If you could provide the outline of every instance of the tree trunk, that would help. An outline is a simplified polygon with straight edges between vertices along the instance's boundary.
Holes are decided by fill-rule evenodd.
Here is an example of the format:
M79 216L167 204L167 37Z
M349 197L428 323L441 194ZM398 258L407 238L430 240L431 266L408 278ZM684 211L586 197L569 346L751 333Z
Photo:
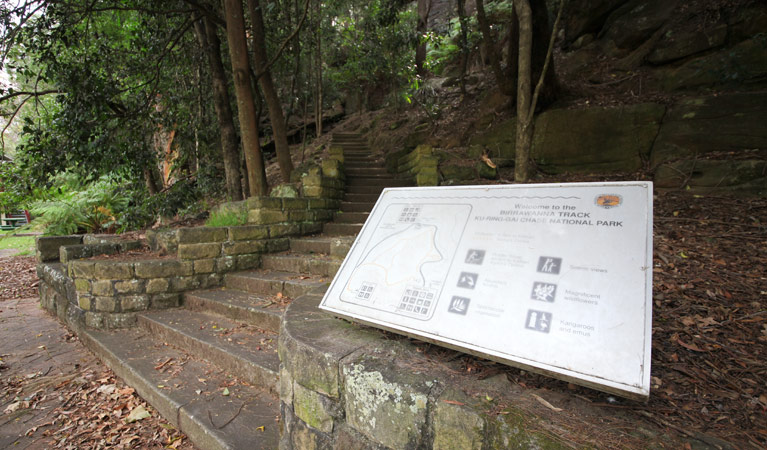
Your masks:
M322 56L322 19L320 7L322 3L318 1L316 8L317 28L316 35L317 41L316 52L316 65L315 63L317 89L315 122L316 136L321 137L323 133L323 74L322 65L323 61Z
M507 49L507 66L503 68L501 51L496 44L490 28L490 23L486 15L484 7L484 0L477 0L477 17L485 48L493 74L497 82L499 90L505 95L512 97L515 95L515 83L518 70L519 26L518 12L515 5L511 20L508 24ZM542 0L533 0L527 2L531 12L532 40L531 57L532 79L539 78L546 60L548 39L550 32L548 12L546 2ZM559 85L553 65L553 61L549 61L550 69L546 71L544 87L541 93L541 104L547 105L553 102L559 92Z
M195 29L198 39L206 54L211 75L211 83L213 100L219 128L221 149L223 158L227 195L231 200L236 201L242 200L242 187L240 181L240 162L239 141L235 130L229 98L226 76L220 54L220 41L216 32L216 28L209 18L204 17L199 21L195 23Z
M515 181L523 183L528 181L530 169L530 153L532 142L533 132L531 108L531 80L532 70L531 66L533 41L532 16L529 0L515 0L514 5L519 24L518 70L517 83L517 119L515 153Z
M266 102L272 128L275 145L275 150L283 181L289 182L293 167L287 137L285 120L280 99L276 92L270 70L266 65L268 61L265 44L265 34L263 16L259 0L248 0L252 24L252 33L255 71L261 76L258 80Z
M227 39L231 56L231 60L243 147L248 171L249 196L258 196L265 195L268 189L259 139L258 127L252 89L250 81L249 68L243 9L241 0L223 0L225 12L227 35Z
M531 92L535 40L533 26L533 13L531 9L529 0L515 0L514 4L519 24L517 113L515 175L515 181L524 182L528 181L531 171L531 160L530 156L534 132L534 115L537 103L541 96L546 84L547 74L552 64L552 54L558 26L564 7L564 0L560 0L560 4L556 20L552 28L537 77L535 91ZM539 39L546 39L542 35ZM537 45L544 45L545 41Z
M554 102L560 91L560 85L556 76L553 58L550 57L548 50L549 39L552 35L553 29L549 19L549 15L546 1L542 0L531 0L532 23L533 29L533 37L531 62L532 74L532 80L538 80L542 73L544 76L544 80L540 94L538 105L544 108ZM548 60L548 70L543 74L543 68ZM560 0L561 3L566 0Z
M458 14L460 29L460 50L461 54L460 61L460 86L462 97L465 98L467 93L465 83L465 77L467 69L469 56L468 39L467 30L468 26L465 11L465 0L456 0L457 14Z
M418 19L416 28L416 32L418 39L415 56L416 73L420 76L425 76L426 72L424 65L426 58L426 41L423 39L428 29L428 18L432 5L432 0L418 0L417 5Z
M500 52L495 43L484 8L484 0L477 0L476 2L479 27L482 34L483 45L499 89L503 94L508 96L513 97L515 93L513 77L509 77L504 72L501 65L501 57ZM515 26L514 20L510 25L510 39L513 35L513 31ZM515 42L509 44L510 48L515 45ZM511 64L511 54L509 60Z

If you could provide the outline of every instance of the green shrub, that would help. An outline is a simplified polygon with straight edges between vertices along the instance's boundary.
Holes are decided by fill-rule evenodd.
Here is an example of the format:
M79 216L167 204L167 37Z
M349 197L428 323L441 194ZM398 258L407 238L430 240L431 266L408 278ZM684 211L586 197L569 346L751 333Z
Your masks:
M243 209L239 211L233 211L229 210L212 212L209 218L204 225L210 227L240 226L247 224L247 211Z
M65 173L58 176L56 180L59 187L54 188L49 192L50 198L33 202L29 210L36 216L35 223L44 225L46 235L63 235L84 232L113 233L122 227L123 215L130 202L130 193L124 180L115 176L103 176L95 181L86 184L71 174Z

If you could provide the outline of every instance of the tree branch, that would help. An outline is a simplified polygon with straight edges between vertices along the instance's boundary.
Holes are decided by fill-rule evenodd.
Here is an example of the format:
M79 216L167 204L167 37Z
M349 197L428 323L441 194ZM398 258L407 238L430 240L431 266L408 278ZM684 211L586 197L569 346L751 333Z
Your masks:
M298 33L302 27L308 14L310 0L306 0L303 14L299 22L294 30L287 36L273 56L269 61L256 75L256 81L269 71L272 65L277 61L288 44Z
M56 89L49 89L51 90L37 91L17 91L0 97L0 103L13 98L20 96L28 96L29 98L41 96L51 94L58 94L63 93ZM25 102L29 99L25 99L24 102Z

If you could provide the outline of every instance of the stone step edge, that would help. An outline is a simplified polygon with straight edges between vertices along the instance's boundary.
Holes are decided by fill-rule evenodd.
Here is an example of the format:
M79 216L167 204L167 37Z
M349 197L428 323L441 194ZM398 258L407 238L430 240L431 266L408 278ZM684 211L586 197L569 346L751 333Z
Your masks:
M198 338L179 329L157 320L149 314L138 314L138 325L155 337L160 336L177 347L181 348L184 352L197 355L214 365L226 370L230 374L245 380L254 385L266 387L268 392L276 396L279 396L279 377L278 370L274 370L230 352L225 348ZM243 368L247 365L256 366L260 373L260 379L255 379L246 372L249 372ZM228 358L229 362L225 363ZM172 337L177 339L169 339Z
M220 435L220 431L210 427L206 418L196 416L182 404L172 398L163 390L142 375L108 348L100 343L88 330L81 330L78 335L82 343L118 376L126 384L134 389L139 396L150 404L167 420L190 439L198 448L230 450L230 446ZM176 415L164 414L160 411L174 411Z
M218 315L231 320L247 322L252 325L268 331L278 333L280 324L282 319L282 312L267 311L266 309L253 306L249 308L208 297L206 293L220 290L218 289L210 290L199 290L186 292L184 295L184 307L191 311L200 312ZM225 289L228 291L250 296L252 294L236 289Z

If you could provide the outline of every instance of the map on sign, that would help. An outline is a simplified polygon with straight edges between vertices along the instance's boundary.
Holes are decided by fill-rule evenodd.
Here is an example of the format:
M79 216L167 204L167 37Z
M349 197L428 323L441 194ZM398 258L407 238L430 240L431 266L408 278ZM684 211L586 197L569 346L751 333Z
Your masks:
M471 205L407 204L393 204L387 206L365 247L356 261L340 298L343 301L426 321L431 318L444 283L444 274L449 268L467 222L471 209Z
M645 398L649 395L652 270L652 185L648 182L624 183L585 183L565 185L523 185L385 189L319 306L339 316L443 344L450 347L631 398Z

